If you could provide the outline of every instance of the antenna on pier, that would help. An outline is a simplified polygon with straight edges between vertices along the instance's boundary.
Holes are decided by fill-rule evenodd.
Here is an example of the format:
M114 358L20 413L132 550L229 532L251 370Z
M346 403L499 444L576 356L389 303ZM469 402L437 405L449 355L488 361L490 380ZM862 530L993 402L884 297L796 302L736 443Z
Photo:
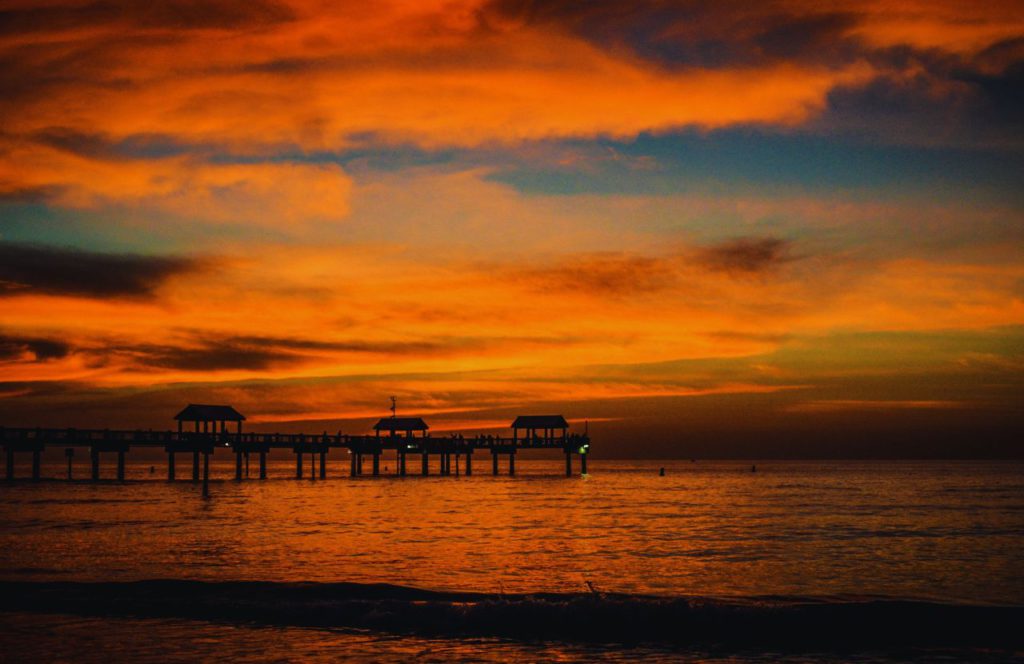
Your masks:
M393 396L390 396L391 404L390 409L392 413L392 418L395 418L397 413L397 397Z

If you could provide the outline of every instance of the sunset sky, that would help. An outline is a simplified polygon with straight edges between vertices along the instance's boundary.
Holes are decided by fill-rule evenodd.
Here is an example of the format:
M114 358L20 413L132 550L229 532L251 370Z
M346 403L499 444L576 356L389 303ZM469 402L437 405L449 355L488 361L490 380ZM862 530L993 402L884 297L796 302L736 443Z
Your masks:
M1024 2L640 0L631 2L162 0L0 0L0 426L168 427L185 402L234 404L258 430L363 432L397 395L400 414L423 415L435 429L493 430L520 413L563 413L579 428L588 420L598 456L786 455L1021 455L1024 413Z

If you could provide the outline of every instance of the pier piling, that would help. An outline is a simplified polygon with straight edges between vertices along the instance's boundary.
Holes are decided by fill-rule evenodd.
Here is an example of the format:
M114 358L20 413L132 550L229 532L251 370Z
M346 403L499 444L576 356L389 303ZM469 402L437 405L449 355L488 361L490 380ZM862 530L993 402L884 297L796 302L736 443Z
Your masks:
M421 456L422 466L421 472L423 476L429 476L429 454L424 447L424 449Z
M262 451L259 454L259 478L264 481L267 477L266 470L266 452Z
M587 475L587 454L585 453L580 455L581 475Z
M467 450L465 457L465 476L472 476L472 451Z
M74 455L74 448L65 448L65 456L67 460L67 478L69 481L72 480L72 462Z
M515 452L513 451L509 453L509 476L515 476Z
M209 453L205 452L203 454L203 467L202 490L202 494L204 498L209 498Z
M168 476L167 478L169 482L173 482L175 479L175 452L168 452Z
M321 450L319 463L320 463L319 471L320 479L326 479L326 457L327 453L326 450Z
M375 451L372 456L372 474L375 478L380 475L379 466L380 455L379 451Z
M303 475L303 455L300 450L295 453L296 459L296 479L302 479Z
M566 477L571 477L572 473L572 452L568 450L565 453L565 473Z
M41 452L38 450L33 450L32 455L32 481L39 481L40 477L41 456Z
M496 450L492 450L492 475L497 476L498 474L498 453Z
M14 453L13 449L9 448L6 451L6 479L10 481L14 480Z
M93 448L91 451L91 477L92 481L98 481L100 477L99 470L99 450Z
M200 478L199 475L199 451L193 451L192 478L192 482L198 482Z
M239 451L235 451L235 480L239 482L242 478L242 453Z
M117 481L122 482L125 480L125 453L122 449L117 452Z

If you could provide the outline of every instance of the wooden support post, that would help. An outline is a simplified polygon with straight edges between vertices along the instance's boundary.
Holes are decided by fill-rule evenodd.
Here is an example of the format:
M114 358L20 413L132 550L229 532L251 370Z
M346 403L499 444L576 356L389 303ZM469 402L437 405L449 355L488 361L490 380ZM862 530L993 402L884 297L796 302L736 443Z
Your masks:
M565 465L566 471L566 477L570 477L572 473L572 452L566 449L565 453L566 467Z
M39 481L40 478L41 454L40 450L33 450L32 455L32 481Z
M379 467L380 453L379 451L375 451L372 456L372 472L373 476L380 476Z
M509 476L515 476L515 451L509 453Z
M74 454L74 448L65 448L65 455L67 459L67 478L69 481L72 480L72 462Z
M245 478L248 479L249 477L249 452L248 450L244 452Z
M456 451L455 458L455 473L456 477L458 477L460 473L459 463L460 461L460 454Z
M357 475L357 453L350 450L350 461L351 465L350 476L355 478Z
M202 489L203 498L209 498L209 453L205 452L203 454L203 466Z
M242 454L240 451L236 451L235 455L236 459L235 478L236 481L240 481L242 478Z
M492 449L492 474L496 477L498 474L498 455L497 451Z
M465 471L466 476L472 476L472 450L467 450L465 457L466 458Z
M93 481L99 481L99 451L94 448L91 451L91 476Z
M316 457L315 452L311 447L310 452L310 479L314 481L316 480Z
M168 452L168 481L175 481L175 452Z
M581 471L581 475L587 475L587 455L588 454L584 453L580 455Z
M303 475L303 454L300 450L295 453L296 459L296 479L302 479Z
M422 452L422 475L426 477L429 473L429 454L424 447L424 449Z
M406 453L402 451L399 455L398 466L398 472L400 476L406 476Z
M192 482L198 482L200 478L199 475L199 457L200 455L198 451L193 451L192 478Z
M363 456L362 452L358 452L356 461L357 463L357 474L362 476L363 472L362 464L363 466Z
M125 454L124 450L119 450L117 453L117 481L123 482L125 478Z
M320 466L319 471L320 479L326 479L326 457L327 453L326 450L321 450L320 455Z
M14 480L14 451L10 448L6 448L6 479L10 481Z
M262 450L259 454L259 478L263 480L267 479L266 466L266 452Z

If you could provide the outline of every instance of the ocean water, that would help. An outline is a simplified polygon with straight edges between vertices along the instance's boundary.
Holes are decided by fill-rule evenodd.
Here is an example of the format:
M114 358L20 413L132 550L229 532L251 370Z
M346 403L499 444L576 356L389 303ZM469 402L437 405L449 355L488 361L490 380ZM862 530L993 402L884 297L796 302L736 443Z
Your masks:
M721 461L628 462L591 460L589 476L565 478L561 458L519 460L516 477L490 476L490 463L475 463L473 477L347 477L345 459L331 459L326 480L296 479L290 458L271 462L269 480L233 481L233 457L225 454L211 464L211 497L204 500L181 460L176 483L166 483L161 461L129 462L127 483L74 481L17 482L0 486L0 634L10 661L47 654L54 660L129 658L169 661L224 656L245 660L329 659L523 661L658 658L738 661L773 659L875 661L919 656L1001 660L1019 656L1021 644L998 628L1024 618L1024 462L759 462ZM59 462L43 468L53 478L64 474Z

